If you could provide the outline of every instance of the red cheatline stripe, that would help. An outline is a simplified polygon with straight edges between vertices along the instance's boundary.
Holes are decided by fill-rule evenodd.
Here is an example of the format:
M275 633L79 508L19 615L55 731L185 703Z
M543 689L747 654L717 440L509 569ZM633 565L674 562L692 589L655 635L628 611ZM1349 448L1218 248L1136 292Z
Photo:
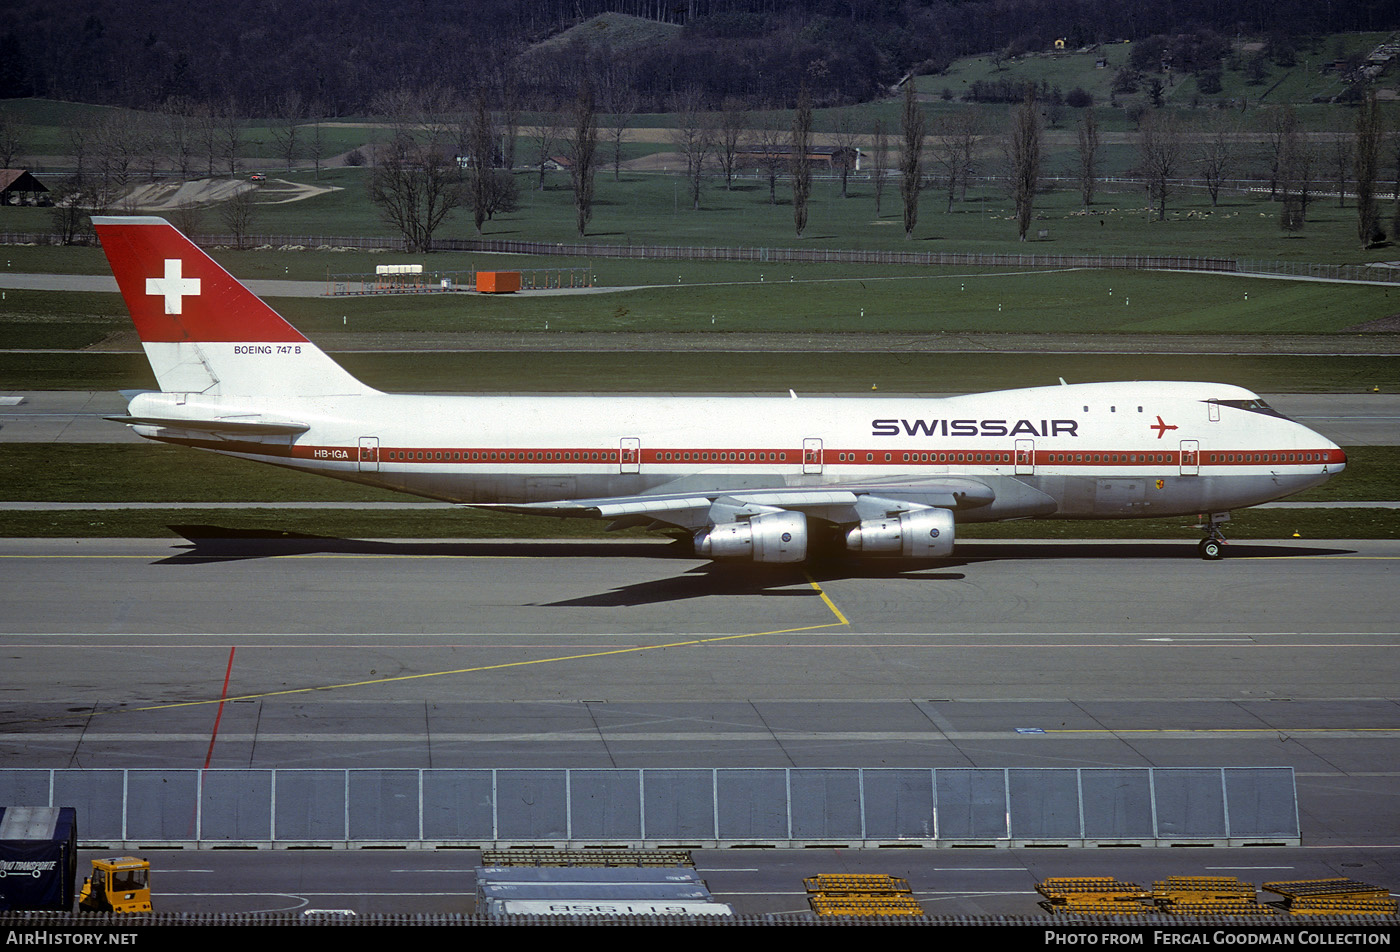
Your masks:
M796 464L810 461L801 449L641 449L639 458L621 459L618 449L467 447L403 447L379 446L376 462L384 464L409 463L495 464L508 463L555 464L639 462L650 465L671 466L697 463L766 466L776 463ZM877 465L1013 465L1018 455L1008 450L960 450L914 451L878 449L848 450L825 448L819 461L826 465L858 464ZM1147 467L1182 464L1181 451L1156 450L1134 451L1077 450L1071 452L1038 449L1034 452L1033 465L1053 467ZM161 437L163 441L229 452L330 462L360 462L362 449L358 446L282 445L243 441L222 441ZM1250 450L1246 451L1197 450L1195 466L1301 466L1345 462L1345 452L1335 449ZM373 455L366 455L362 461L376 461Z
M224 680L205 763L203 769L209 769L212 759L212 755L215 744L224 707L224 700L228 695L228 690L235 651L235 647L231 646Z

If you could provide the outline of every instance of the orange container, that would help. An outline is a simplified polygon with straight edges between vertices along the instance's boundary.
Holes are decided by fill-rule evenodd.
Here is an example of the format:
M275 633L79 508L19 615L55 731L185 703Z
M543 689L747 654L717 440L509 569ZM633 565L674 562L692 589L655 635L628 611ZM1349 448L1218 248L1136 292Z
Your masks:
M476 276L477 280L476 287L479 293L511 293L519 291L521 287L521 276L519 272L510 271L500 272L487 272L479 271Z

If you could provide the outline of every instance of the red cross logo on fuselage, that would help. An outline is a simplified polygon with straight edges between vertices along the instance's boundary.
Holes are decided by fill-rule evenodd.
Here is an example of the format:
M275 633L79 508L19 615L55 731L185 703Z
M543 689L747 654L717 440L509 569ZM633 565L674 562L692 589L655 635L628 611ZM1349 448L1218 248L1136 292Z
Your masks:
M1149 425L1149 429L1157 430L1157 435L1159 440L1164 437L1166 431L1179 429L1176 425L1171 425L1165 424L1162 417L1158 415L1156 425Z

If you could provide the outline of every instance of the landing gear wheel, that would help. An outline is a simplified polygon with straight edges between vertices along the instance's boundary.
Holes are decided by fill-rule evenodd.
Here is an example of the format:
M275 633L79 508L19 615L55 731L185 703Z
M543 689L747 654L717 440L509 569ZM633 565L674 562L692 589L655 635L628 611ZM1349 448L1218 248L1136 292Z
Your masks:
M1202 560L1220 560L1223 556L1223 544L1218 540L1209 538L1201 540L1198 547Z

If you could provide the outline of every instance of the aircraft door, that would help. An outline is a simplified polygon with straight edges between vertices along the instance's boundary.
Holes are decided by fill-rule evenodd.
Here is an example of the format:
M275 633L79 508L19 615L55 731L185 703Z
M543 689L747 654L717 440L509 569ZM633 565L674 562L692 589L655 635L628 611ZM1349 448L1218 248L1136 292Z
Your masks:
M358 470L362 472L379 472L379 440L374 437L360 437L358 441Z
M1192 476L1199 475L1199 442L1192 440L1182 440L1180 444L1180 463L1179 474L1183 476Z
M1035 471L1034 466L1035 457L1034 440L1016 440L1015 445L1015 475L1033 475Z
M803 442L803 474L821 474L823 470L823 443L821 438L805 438Z
M619 461L620 467L619 472L623 474L635 474L640 472L640 438L621 438Z

